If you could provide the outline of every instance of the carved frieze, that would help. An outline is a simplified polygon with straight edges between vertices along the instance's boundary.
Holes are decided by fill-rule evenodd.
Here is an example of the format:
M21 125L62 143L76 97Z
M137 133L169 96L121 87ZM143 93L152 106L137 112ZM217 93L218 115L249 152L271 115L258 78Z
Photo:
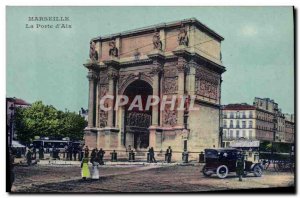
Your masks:
M172 67L166 68L164 70L164 76L167 77L176 77L178 74L176 69L174 67L176 66Z
M141 127L148 128L150 126L151 122L151 115L147 114L148 113L138 112L129 112L127 115L126 122L127 120L127 125L130 126Z
M171 110L170 108L166 107L165 111L163 112L164 118L163 122L165 126L175 126L177 123L177 115L175 110Z
M100 128L103 128L107 126L108 112L106 111L100 110L99 116L100 114L99 118L100 120L99 119L100 123Z
M208 71L202 68L198 68L196 69L196 73L195 90L197 95L204 96L204 97L216 100L218 100L219 84L219 79L220 79L219 75L214 73L210 71Z
M99 119L99 124L101 128L105 127L107 126L108 112L103 110L101 110L100 105L99 103L98 107ZM105 96L108 91L108 85L106 84L104 84L99 86L99 101L101 100L103 96ZM103 105L106 107L108 106L107 102Z
M165 77L163 86L164 88L163 93L166 94L172 94L177 93L178 87L178 79L177 77L174 77L170 78L166 78Z
M99 82L101 85L106 84L108 84L108 78L107 73L102 73L104 74L100 74L99 78Z

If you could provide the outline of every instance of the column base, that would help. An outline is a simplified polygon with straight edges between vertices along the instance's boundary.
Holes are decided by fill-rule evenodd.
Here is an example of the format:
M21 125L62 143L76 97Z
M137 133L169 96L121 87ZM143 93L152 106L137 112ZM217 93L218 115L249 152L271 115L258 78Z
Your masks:
M98 135L97 137L98 141L97 141L98 143L97 147L100 148L107 150L115 150L119 149L119 138L118 134L120 130L119 128L111 127L104 127L106 128L102 128L98 129Z

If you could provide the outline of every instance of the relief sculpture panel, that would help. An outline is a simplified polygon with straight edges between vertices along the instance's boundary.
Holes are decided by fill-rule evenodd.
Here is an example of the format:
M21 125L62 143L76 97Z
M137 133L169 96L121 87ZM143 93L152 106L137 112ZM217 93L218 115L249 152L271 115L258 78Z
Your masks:
M100 101L103 96L105 96L108 90L108 79L107 72L101 72L99 76L99 86L98 93L99 91L98 100ZM106 127L107 126L108 112L100 109L100 105L98 102L98 109L99 127L102 128ZM106 106L106 104L103 105Z
M177 69L175 68L169 68L164 70L164 75L163 92L165 94L172 94L177 93L178 88L178 84Z
M204 97L216 100L218 100L219 90L219 81L220 77L219 75L207 70L203 68L198 68L196 69L196 73L195 88L196 94Z
M129 112L127 115L127 125L130 126L140 127L147 128L150 126L151 120L151 115L147 114L148 113L136 112Z

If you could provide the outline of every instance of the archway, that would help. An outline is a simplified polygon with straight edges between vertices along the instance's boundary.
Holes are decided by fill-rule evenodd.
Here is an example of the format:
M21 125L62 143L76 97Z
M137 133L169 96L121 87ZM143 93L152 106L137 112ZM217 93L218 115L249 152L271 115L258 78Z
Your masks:
M141 80L136 80L127 86L124 92L124 95L128 96L129 100L128 104L125 107L124 119L125 123L124 134L124 145L133 147L138 150L141 149L146 149L149 145L149 133L148 129L151 124L151 119L152 111L151 106L149 110L145 109L147 99L149 95L152 95L153 91L151 85L145 81ZM137 107L130 108L130 106L136 97L141 97L142 105L142 110Z

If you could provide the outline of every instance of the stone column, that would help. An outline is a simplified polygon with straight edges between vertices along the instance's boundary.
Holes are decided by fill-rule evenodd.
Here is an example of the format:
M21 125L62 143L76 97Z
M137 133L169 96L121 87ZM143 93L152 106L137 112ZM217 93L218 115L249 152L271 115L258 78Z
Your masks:
M108 86L108 90L107 94L110 96L114 96L115 98L114 93L114 82L117 75L116 72L112 71L109 71L108 74L108 78L109 82ZM108 119L107 126L111 128L114 127L113 121L114 111L114 101L113 99L109 99L108 105L112 108L108 111Z
M95 113L95 81L97 78L96 72L92 70L90 70L87 77L89 81L89 95L88 112L88 127L91 128L95 126L94 119Z
M178 106L181 106L182 100L184 100L184 97L183 97L185 93L184 94L185 80L185 75L186 61L181 57L179 57L178 60L177 71L178 69L178 90L177 94L178 98ZM181 109L177 109L177 125L181 127L182 126L183 128L184 124L184 112L183 108Z
M157 50L147 56L153 60L153 68L151 72L153 81L152 87L153 89L153 95L156 96L160 97L160 75L162 71L162 69L164 58L161 51L157 51ZM149 135L149 146L155 148L156 148L156 132L159 125L159 104L157 105L152 106L152 124L150 128L149 129L150 134Z
M190 61L189 66L188 81L187 91L188 95L192 96L195 95L195 82L196 68L195 70L196 63L194 61Z
M159 68L155 68L153 72L153 96L158 96L159 98L159 74L160 70ZM158 112L159 110L158 105L153 105L152 108L152 126L158 126L158 116L159 112Z

